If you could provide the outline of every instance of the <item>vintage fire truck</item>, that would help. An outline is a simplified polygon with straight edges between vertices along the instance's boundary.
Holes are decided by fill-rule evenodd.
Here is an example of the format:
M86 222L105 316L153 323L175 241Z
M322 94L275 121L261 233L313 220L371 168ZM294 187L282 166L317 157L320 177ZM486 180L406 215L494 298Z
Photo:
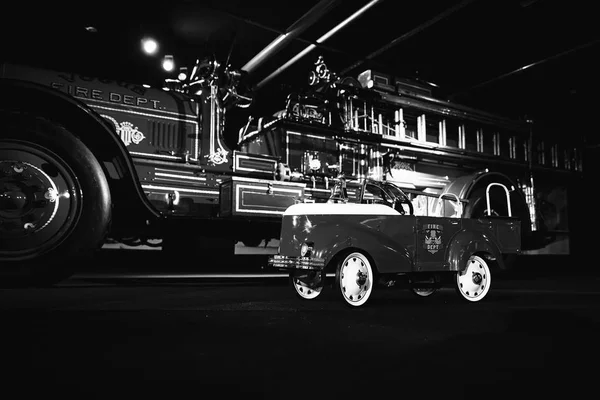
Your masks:
M290 282L298 297L305 300L315 300L325 287L328 273L335 273L334 288L347 305L359 308L367 303L378 284L390 285L403 278L408 278L411 290L418 296L430 296L444 284L451 282L462 299L476 303L485 298L491 287L493 271L504 269L503 255L520 253L521 247L521 222L511 214L509 190L502 184L492 183L486 188L488 213L490 203L489 194L492 187L497 186L504 190L509 211L507 217L462 218L461 211L444 218L446 206L458 211L465 200L444 194L435 199L437 214L416 216L411 200L394 183L363 180L358 186L359 203L349 203L344 189L336 187L334 196L326 203L299 204L289 207L284 214L281 230L279 253L269 259L270 266L289 273Z
M504 170L486 170L494 157L475 155L469 149L471 122L485 127L500 126L511 140L526 140L522 125L464 107L434 99L424 87L367 71L357 79L338 77L329 70L322 59L317 60L306 93L291 93L283 109L262 118L252 118L237 132L233 142L224 137L226 118L231 109L249 107L253 97L239 89L244 73L210 58L198 60L186 80L168 80L163 88L11 64L0 66L0 258L3 272L47 283L68 276L74 259L87 257L107 239L131 245L161 245L164 252L191 249L224 256L233 252L234 243L240 241L250 246L279 236L282 216L291 204L311 202L328 202L332 188L342 179L389 181L403 188L411 200L417 215L425 215L433 205L430 195L447 193L469 201L462 211L463 218L479 218L486 213L484 189L491 183L500 183L509 189L513 215L522 221L523 238L530 236L534 211L523 193L530 181L527 173L521 181L510 177L514 171L523 172L523 161L508 159ZM502 192L491 190L492 215L508 215ZM455 122L462 122L457 150L452 149ZM356 188L347 187L350 202L358 202ZM439 141L434 147L427 139L433 134Z
M233 151L226 145L223 135L225 113L233 107L248 107L252 99L237 90L243 72L219 64L215 59L199 59L188 79L166 81L164 89L12 64L2 65L0 73L0 260L3 272L45 282L68 276L74 258L87 257L108 238L130 245L161 245L165 251L180 250L185 247L225 254L232 253L235 240L258 246L262 238L276 237L282 212L301 197L304 184L276 181L273 177L278 158L271 156Z

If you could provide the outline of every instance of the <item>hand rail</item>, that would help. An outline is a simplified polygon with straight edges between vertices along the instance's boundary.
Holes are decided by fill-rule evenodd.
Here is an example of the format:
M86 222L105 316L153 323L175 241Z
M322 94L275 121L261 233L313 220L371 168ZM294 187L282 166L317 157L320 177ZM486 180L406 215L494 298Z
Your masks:
M502 187L504 189L506 196L508 213L508 217L512 217L512 212L510 198L510 192L507 187L503 184L495 182L493 182L488 185L486 189L486 195L487 215L490 216L491 214L491 209L489 192L491 187L496 186Z
M438 197L437 202L436 209L435 213L438 213L437 208L439 208L442 203L441 201L443 200L447 200L453 203L454 203L455 207L456 207L458 216L462 216L463 208L463 206L461 200L456 194L452 193L443 193Z

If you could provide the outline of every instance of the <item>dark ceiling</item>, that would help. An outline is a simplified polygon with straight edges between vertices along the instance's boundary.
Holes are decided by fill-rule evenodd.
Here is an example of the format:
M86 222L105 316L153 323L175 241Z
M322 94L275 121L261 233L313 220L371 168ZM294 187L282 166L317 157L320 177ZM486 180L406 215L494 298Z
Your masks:
M300 2L276 1L221 0L213 1L125 2L84 2L51 6L26 3L10 6L5 15L14 15L1 28L4 59L73 70L140 82L157 83L167 76L160 68L160 58L145 56L140 50L140 37L150 34L160 42L162 54L173 54L180 65L189 64L196 58L212 53L224 61L230 52L233 66L241 67L316 5L328 3L327 12L318 20L252 72L250 79L256 84L366 4L373 3L372 7L260 88L257 93L258 112L275 111L289 90L305 86L308 72L319 55L323 55L330 69L354 76L370 67L400 77L416 78L438 84L437 94L451 99L514 117L528 116L549 121L556 121L567 129L574 129L574 122L583 123L585 115L592 115L597 107L600 38L594 1L515 0L422 0L409 2L393 0L304 1ZM94 26L98 32L87 32L85 26Z

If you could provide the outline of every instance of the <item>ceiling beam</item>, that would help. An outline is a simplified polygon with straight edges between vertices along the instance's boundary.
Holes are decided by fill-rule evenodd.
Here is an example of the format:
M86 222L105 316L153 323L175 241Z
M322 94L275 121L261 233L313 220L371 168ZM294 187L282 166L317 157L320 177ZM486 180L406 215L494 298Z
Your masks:
M316 40L317 44L323 43L340 30L357 18L364 14L365 12L378 3L384 0L371 0L366 4L322 36ZM311 44L274 71L256 85L255 89L259 89L271 80L288 68L307 54L316 48L317 45Z
M225 11L219 9L218 11L231 18L239 21L251 26L253 26L275 34L279 35L283 35L286 33L284 31L274 28L244 17ZM296 37L292 40L309 45L313 44L317 46L317 48L334 53L349 55L349 53L340 49L327 46L308 40L304 39L300 37Z
M600 39L595 39L567 50L526 65L509 72L500 75L496 77L492 78L451 95L450 98L453 99L462 95L467 94L472 91L519 73L523 71L568 55L575 52L600 43Z
M233 19L241 22L278 35L285 35L285 31L280 30L264 24L257 22L254 20L240 16L224 10L218 9L219 12ZM351 59L355 57L355 53L339 49L339 48L328 46L322 43L318 43L315 41L308 40L298 36L293 38L294 41L314 46L318 49L332 53L343 55ZM390 66L383 63L373 62L373 65L382 68L387 68Z
M285 33L281 34L245 64L241 69L250 74L266 61L296 38L308 28L320 20L326 14L342 2L339 0L322 0L312 8L288 28Z
M374 58L402 42L418 34L433 25L448 17L476 0L463 0L463 1L455 5L409 31L394 39L385 45L344 69L340 72L341 76L346 74L357 67Z
M531 6L541 0L522 0L519 5L523 8L526 8Z

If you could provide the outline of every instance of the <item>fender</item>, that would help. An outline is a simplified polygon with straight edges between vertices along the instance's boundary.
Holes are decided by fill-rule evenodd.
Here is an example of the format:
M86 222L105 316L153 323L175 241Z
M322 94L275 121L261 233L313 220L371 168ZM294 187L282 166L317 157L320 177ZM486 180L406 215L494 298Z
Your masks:
M361 251L365 253L374 260L376 270L381 273L392 273L407 272L411 270L413 257L410 251L406 248L398 246L398 242L393 240L387 235L365 225L356 226L354 223L350 226L344 227L342 222L324 230L318 233L332 239L315 255L324 259L327 266L341 253L351 249ZM339 231L348 233L340 236Z
M116 134L113 127L93 110L83 103L66 94L42 85L26 81L10 79L0 79L0 109L31 112L60 124L79 138L93 153L100 163L109 182L114 201L113 208L114 221L113 228L117 230L125 229L127 231L138 228L142 225L146 225L147 221L160 218L161 214L153 207L144 194L135 171L132 159L125 147Z
M500 269L504 269L502 255L497 245L487 236L479 232L468 230L462 230L453 237L450 244L446 249L445 258L449 264L451 271L460 271L464 269L470 256L475 253L486 253L493 258L498 265Z

